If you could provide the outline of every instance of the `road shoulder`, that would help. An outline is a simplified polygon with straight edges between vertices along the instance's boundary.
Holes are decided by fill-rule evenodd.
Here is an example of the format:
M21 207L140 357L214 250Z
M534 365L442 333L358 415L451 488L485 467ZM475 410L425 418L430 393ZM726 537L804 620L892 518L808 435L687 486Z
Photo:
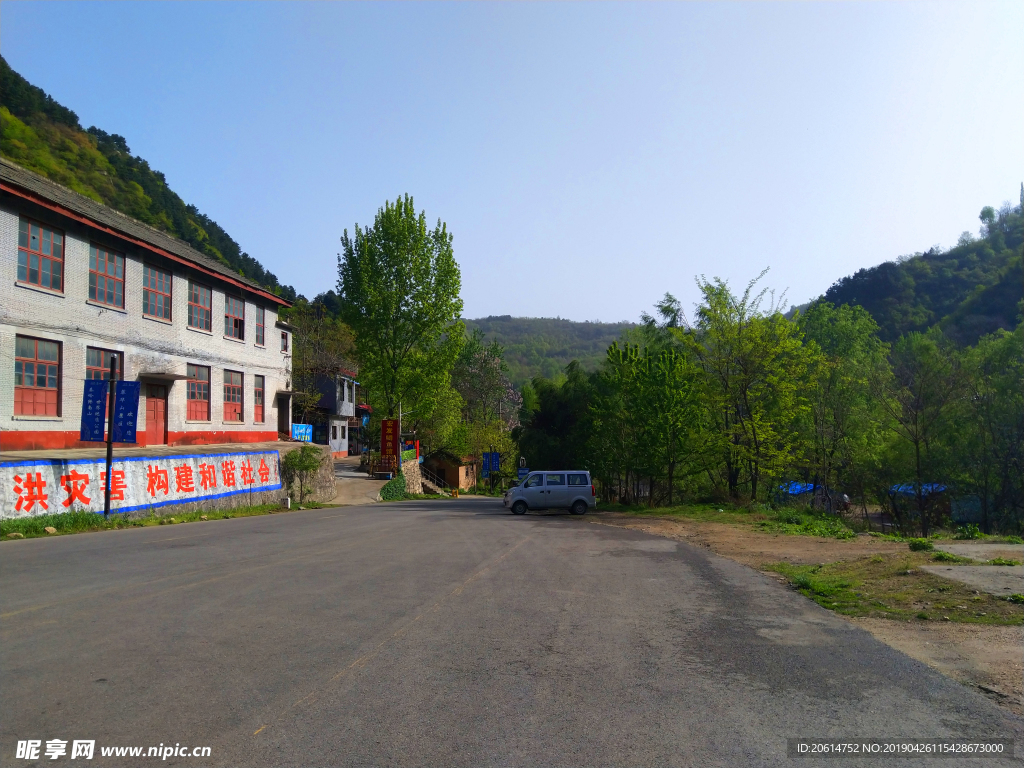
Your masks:
M976 688L996 703L1018 714L1024 714L1024 627L928 622L908 622L866 617L849 617L836 614L869 632L877 639L959 682ZM905 544L864 536L847 541L766 533L735 525L682 519L642 518L614 513L605 513L588 518L591 523L623 527L673 539L709 549L719 555L744 564L780 581L786 581L780 574L762 570L765 563L786 562L796 565L823 564L877 554L893 554L906 551Z

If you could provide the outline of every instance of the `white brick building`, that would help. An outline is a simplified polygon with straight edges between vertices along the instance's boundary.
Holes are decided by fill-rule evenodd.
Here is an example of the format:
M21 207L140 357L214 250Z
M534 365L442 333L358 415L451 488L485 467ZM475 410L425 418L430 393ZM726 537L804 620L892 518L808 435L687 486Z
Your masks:
M290 428L291 329L276 318L285 301L182 242L0 158L0 451L96 446L79 442L80 416L85 378L105 376L111 353L117 354L124 379L141 381L137 444L181 445L274 440Z

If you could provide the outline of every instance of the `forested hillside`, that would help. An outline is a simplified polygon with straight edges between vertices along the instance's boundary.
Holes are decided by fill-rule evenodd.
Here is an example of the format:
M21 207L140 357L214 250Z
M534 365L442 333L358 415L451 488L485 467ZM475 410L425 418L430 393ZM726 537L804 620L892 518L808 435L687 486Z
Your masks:
M594 370L606 357L608 347L627 329L634 325L629 323L576 322L559 318L518 318L505 315L464 321L468 331L479 330L487 342L496 341L505 348L504 358L509 370L509 377L518 387L537 376L553 378L562 373L570 361L577 360L585 370Z
M846 304L863 306L879 325L879 335L884 341L893 342L906 333L925 330L937 324L950 337L962 345L974 344L982 336L1000 329L1012 329L1017 325L1024 291L1021 251L1024 229L1021 207L1005 204L999 210L986 206L980 214L982 225L979 239L965 231L956 246L945 252L935 249L859 271L836 282L822 298L837 306Z
M164 174L151 168L145 159L132 155L125 138L93 127L83 130L76 113L58 103L41 89L27 82L0 57L0 155L24 167L147 224L180 238L196 249L223 262L233 269L289 300L294 300L295 292L291 286L281 285L276 276L248 254L214 221L184 201L168 187Z

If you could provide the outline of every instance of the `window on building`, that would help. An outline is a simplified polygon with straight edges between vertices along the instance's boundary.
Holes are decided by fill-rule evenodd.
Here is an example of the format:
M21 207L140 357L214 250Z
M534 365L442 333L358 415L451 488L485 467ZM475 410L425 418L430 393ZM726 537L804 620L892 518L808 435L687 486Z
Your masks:
M264 308L260 307L256 309L256 318L255 343L260 346L265 346L265 312Z
M166 320L171 320L171 273L144 264L143 273L144 282L143 299L143 314Z
M287 332L281 332L281 352L287 352L289 347L288 334Z
M261 423L265 422L264 411L265 383L264 376L254 376L254 422Z
M212 293L211 288L189 281L188 326L207 331L212 330Z
M333 440L337 440L338 438L338 430L337 425L332 425L332 434L331 439Z
M86 354L86 380L108 380L111 355L116 355L118 379L124 380L123 359L123 353L97 348L87 347Z
M224 370L224 379L223 418L224 422L243 422L243 377L241 372Z
M63 291L63 233L41 225L35 222L22 218L19 222L19 245L17 279L22 282L57 291Z
M14 415L53 416L60 416L60 343L21 336L15 336L15 386Z
M91 245L90 250L89 299L99 303L120 308L124 308L124 257L99 246Z
M347 429L346 425L342 425L341 428L341 439L344 440L346 439L346 435Z
M226 336L238 339L244 339L244 300L237 298L225 296L225 305L224 332Z
M187 364L187 420L210 421L210 367Z

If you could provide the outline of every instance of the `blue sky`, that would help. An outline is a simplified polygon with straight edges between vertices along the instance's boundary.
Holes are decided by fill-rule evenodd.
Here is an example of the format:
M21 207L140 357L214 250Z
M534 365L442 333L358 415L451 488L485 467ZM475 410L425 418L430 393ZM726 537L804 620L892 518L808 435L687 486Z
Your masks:
M462 270L465 317L505 314L611 321L636 318L668 290L692 306L695 275L721 276L739 289L766 266L772 269L763 284L787 293L788 304L806 302L847 273L935 245L951 246L963 230L977 231L980 207L1018 199L1024 168L1024 3L456 3L142 3L8 2L0 7L0 47L10 66L78 113L82 123L125 136L132 150L165 173L172 188L222 225L251 254L308 297L334 285L341 231L370 223L383 201L410 192L431 221L447 221Z

